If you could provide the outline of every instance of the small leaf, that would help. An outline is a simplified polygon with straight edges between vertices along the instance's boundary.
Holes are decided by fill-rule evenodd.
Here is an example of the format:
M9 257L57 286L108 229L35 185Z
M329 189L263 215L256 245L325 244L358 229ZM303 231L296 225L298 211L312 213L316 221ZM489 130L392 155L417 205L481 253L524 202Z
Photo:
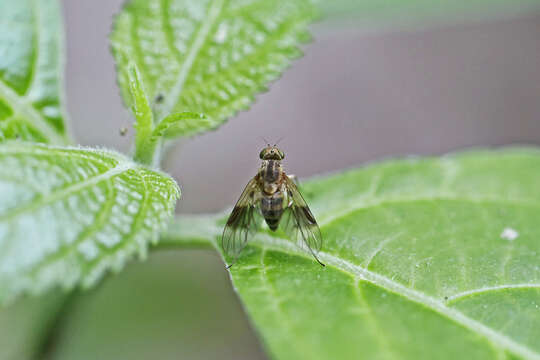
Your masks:
M179 194L176 183L166 175L141 167L120 155L109 151L78 148L63 148L12 142L0 146L0 169L10 169L0 174L0 283L0 302L12 299L23 292L37 294L55 285L69 289L79 284L85 287L93 285L108 270L119 271L127 260L137 253L144 257L149 243L157 240L157 233L166 223L172 213Z
M263 91L269 82L277 78L293 58L300 55L298 44L308 38L307 25L314 17L316 11L310 0L247 0L181 0L159 1L131 0L116 19L111 38L112 47L118 70L118 81L124 98L129 105L128 81L124 69L130 60L136 63L150 98L155 99L163 97L163 103L156 104L157 120L161 120L170 113L195 112L207 115L207 121L192 123L190 135L217 127L236 112L249 106L256 93Z
M211 125L211 121L203 114L188 112L184 112L182 113L176 113L166 116L159 124L153 132L153 136L155 139L163 137L170 138L180 137L185 137L196 134L200 128Z
M324 240L320 259L328 265L323 269L311 256L277 233L262 232L253 238L231 270L233 283L248 313L275 359L540 359L540 226L540 151L535 149L507 149L499 151L477 151L436 158L391 161L311 181L302 185L302 190L320 225ZM174 244L193 246L206 239L217 245L223 225L211 218L199 217L194 228L187 226L192 219L181 219L181 226L172 226L160 242L167 246Z
M129 82L129 88L131 96L132 110L137 122L134 125L136 131L135 138L135 154L134 159L144 164L151 164L154 156L155 148L155 142L151 139L154 126L153 114L137 68L135 64L131 63L127 67Z
M137 67L133 62L128 65L129 90L131 94L132 110L136 119L135 155L134 159L140 163L149 165L153 163L156 148L163 137L170 138L181 136L185 137L194 134L201 128L211 124L204 115L190 112L174 113L167 116L154 129L154 116L147 97Z
M65 144L67 140L64 122L62 73L64 59L62 22L58 0L5 0L0 2L0 130L7 139L21 138L25 140Z

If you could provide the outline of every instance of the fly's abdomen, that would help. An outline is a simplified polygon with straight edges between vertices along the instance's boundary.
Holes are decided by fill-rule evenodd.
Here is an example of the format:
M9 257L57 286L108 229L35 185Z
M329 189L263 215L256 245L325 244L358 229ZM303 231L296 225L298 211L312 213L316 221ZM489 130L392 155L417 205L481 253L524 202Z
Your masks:
M281 194L277 196L267 197L263 197L261 200L261 211L264 218L269 227L274 232L277 228L283 212L283 197Z

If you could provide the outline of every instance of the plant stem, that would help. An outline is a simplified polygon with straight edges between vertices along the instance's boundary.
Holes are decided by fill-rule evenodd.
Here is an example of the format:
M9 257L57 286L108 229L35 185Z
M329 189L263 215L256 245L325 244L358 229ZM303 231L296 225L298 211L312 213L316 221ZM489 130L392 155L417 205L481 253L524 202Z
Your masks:
M143 136L137 137L136 135L135 145L135 149L134 160L142 164L150 166L151 165L155 165L155 158L160 156L156 156L157 142L150 137L141 137Z
M223 217L222 214L203 214L199 215L181 215L177 216L167 229L161 234L159 242L157 246L159 248L181 247L194 248L216 248L218 239L222 231L222 227L218 225L218 221Z

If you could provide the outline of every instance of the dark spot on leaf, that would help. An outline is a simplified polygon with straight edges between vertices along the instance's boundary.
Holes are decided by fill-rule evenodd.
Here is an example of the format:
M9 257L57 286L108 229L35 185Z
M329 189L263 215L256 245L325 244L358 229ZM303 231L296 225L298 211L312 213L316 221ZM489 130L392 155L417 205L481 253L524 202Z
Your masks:
M164 97L165 98L163 94L159 93L155 98L155 102L156 104L160 104L164 101Z

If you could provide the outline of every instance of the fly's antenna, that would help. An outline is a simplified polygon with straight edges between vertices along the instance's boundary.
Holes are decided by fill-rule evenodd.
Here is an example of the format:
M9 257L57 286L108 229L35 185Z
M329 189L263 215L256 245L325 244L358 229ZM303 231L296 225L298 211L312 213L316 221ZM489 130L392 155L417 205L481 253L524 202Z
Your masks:
M274 145L275 146L276 146L286 137L283 136L279 138Z
M270 144L264 137L260 136L260 137L264 142L267 146L270 146Z

